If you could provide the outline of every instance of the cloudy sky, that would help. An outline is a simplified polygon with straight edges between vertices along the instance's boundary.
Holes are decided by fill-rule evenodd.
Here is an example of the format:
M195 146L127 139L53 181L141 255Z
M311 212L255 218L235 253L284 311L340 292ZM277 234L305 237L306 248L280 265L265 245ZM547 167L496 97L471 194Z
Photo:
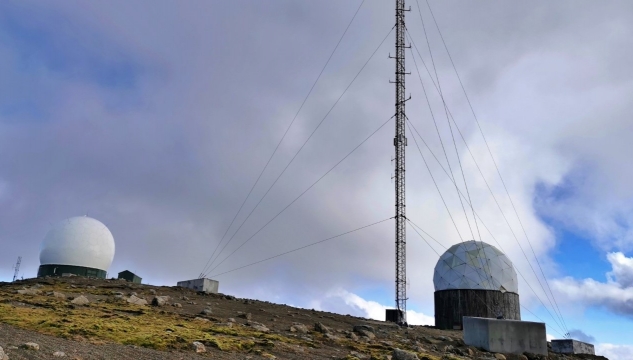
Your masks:
M17 256L23 256L21 275L32 278L38 270L40 242L53 224L65 218L86 214L107 224L115 238L117 250L110 274L129 268L151 284L171 284L203 273L219 280L222 292L312 308L382 318L385 307L394 305L394 222L390 220L263 263L230 272L238 267L393 217L393 130L394 72L393 2L377 0L355 1L210 1L179 3L173 1L47 2L0 2L0 244L0 280L10 281ZM549 335L557 337L569 329L576 338L594 341L599 352L617 360L633 356L633 334L620 330L631 326L633 315L633 167L629 166L633 132L633 4L628 1L430 1L431 7L510 195L506 194L425 1L408 1L407 23L417 62L408 51L407 115L426 143L408 133L407 162L407 215L438 241L424 240L408 228L409 319L413 323L433 323L433 266L446 247L476 237L503 249L517 266L523 319L547 322ZM471 209L465 216L453 183L444 171L449 160L461 192L466 193L456 153L461 161L480 232L475 229ZM292 126L223 241L216 261L204 269L241 205L291 122ZM438 79L451 114L455 145L436 85ZM328 63L328 59L357 10L357 15ZM426 27L432 58L423 30L421 16ZM429 163L431 179L420 152Z

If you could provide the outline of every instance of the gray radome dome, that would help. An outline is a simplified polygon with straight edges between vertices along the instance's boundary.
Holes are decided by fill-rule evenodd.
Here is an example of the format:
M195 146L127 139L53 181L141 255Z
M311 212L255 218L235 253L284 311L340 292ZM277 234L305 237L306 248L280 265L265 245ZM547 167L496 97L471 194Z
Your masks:
M86 216L69 218L58 223L47 233L41 245L40 260L40 265L70 265L86 267L107 271L113 261L115 250L115 244L112 234L104 224L97 220Z
M518 286L517 275L512 263L502 252L495 247L484 242L471 240L460 243L452 246L441 256L436 265L433 279L435 291L454 289L497 290L507 292L518 293Z

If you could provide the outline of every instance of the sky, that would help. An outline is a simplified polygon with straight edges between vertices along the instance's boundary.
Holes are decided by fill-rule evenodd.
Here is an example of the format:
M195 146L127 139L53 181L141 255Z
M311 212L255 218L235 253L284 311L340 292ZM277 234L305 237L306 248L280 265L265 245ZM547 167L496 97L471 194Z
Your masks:
M11 281L16 257L23 256L19 276L32 277L38 272L40 243L53 224L72 216L88 215L106 223L116 240L116 255L109 274L131 269L148 283L172 285L203 273L220 281L220 292L305 307L383 319L385 308L394 306L394 204L393 163L394 63L393 3L380 0L265 1L126 1L88 2L7 1L0 3L0 245L0 280ZM523 320L546 321L549 336L559 339L568 330L575 338L595 342L597 352L615 360L633 358L633 334L620 330L631 326L633 315L633 167L628 166L631 151L633 74L633 3L626 1L429 1L408 1L407 24L412 49L407 52L407 116L428 147L407 128L407 217L437 241L420 238L410 226L407 231L408 320L415 324L433 324L433 267L444 249L463 240L480 239L504 250L518 271ZM237 268L384 220L389 220L252 266ZM469 196L473 205L462 207L454 184L446 173L449 163L460 191ZM205 269L215 251L218 259ZM253 188L274 150L275 154Z

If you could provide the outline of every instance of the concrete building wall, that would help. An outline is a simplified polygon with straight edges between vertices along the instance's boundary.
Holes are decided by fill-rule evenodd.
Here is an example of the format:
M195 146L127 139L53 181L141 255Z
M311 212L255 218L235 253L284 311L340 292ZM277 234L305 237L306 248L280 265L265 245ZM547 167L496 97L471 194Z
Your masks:
M587 343L571 339L563 339L559 340L551 340L552 351L557 353L574 354L588 354L595 355L595 350L594 345Z
M218 293L219 286L219 282L211 279L201 278L203 279L196 279L178 282L176 286L188 288L197 291L201 291L209 293Z
M105 279L107 274L105 270L98 269L85 267L81 266L48 264L46 265L42 265L38 268L38 272L37 277L44 277L49 276L53 277L57 276L61 276L64 274L72 274L77 276L88 277L92 277L96 278Z
M464 329L463 334L465 344L482 348L492 352L521 354L527 352L544 355L548 354L547 349L546 328L544 323L510 320L501 320L484 318L468 317L464 317L463 321Z
M435 326L440 329L463 329L462 319L464 316L488 318L497 318L499 314L503 315L505 319L516 320L521 320L519 295L514 293L508 292L503 293L499 291L464 289L454 289L450 290L435 291Z

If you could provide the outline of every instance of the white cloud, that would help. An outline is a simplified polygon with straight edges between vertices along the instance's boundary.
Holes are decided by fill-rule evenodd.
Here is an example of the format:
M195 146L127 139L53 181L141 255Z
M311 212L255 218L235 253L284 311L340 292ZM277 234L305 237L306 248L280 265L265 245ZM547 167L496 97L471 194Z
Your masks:
M611 360L628 360L633 359L633 345L618 345L607 343L602 343L595 345L595 355L601 355Z
M570 301L579 302L586 306L605 306L615 313L633 316L633 258L628 258L623 253L610 253L606 256L612 267L612 271L607 274L607 282L600 282L590 278L581 280L577 280L570 277L566 277L562 279L557 279L552 281L553 287L560 293Z
M606 274L610 282L615 283L622 287L633 287L633 258L628 258L623 254L619 252L615 253L609 253L607 256L608 261L612 264L612 271Z
M577 329L572 329L568 331L571 337L571 338L577 340L589 343L595 343L595 338L581 330Z
M355 294L342 289L338 289L327 294L326 298L339 298L348 306L361 311L367 318L381 321L385 319L385 310L392 307L383 305L375 301L366 300ZM434 317L412 310L407 310L407 322L411 325L434 325Z

